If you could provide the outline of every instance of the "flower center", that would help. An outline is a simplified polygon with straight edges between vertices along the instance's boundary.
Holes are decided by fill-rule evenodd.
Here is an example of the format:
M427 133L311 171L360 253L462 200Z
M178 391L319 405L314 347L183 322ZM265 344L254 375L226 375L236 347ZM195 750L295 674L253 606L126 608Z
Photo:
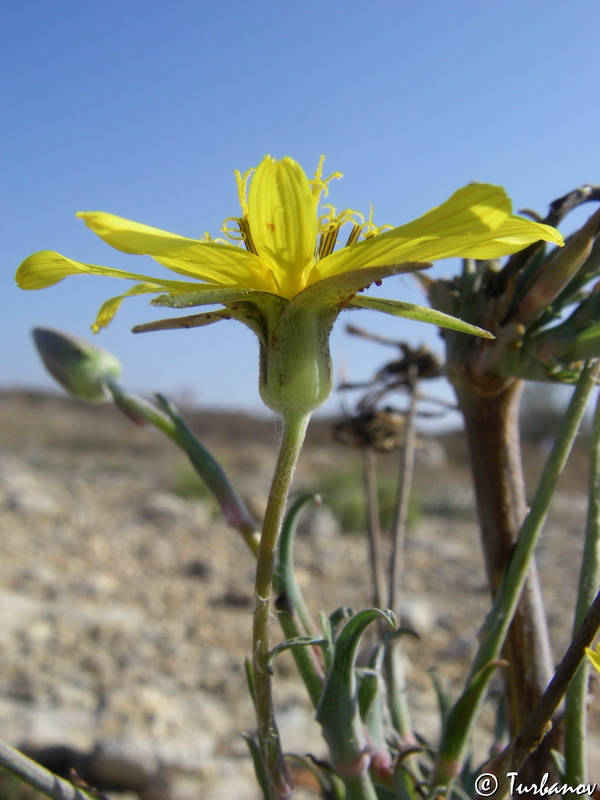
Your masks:
M331 181L343 178L342 172L333 172L328 177L323 177L324 156L321 155L314 177L308 180L314 203L315 222L317 237L314 258L314 265L298 284L297 292L319 279L316 263L332 254L338 245L341 229L346 226L351 226L344 246L349 246L357 242L360 238L367 239L393 227L392 225L377 226L373 221L373 209L372 205L367 220L358 210L346 209L338 212L332 204L322 204L321 200L329 195ZM238 198L242 213L240 217L235 216L229 217L224 221L221 231L226 239L212 241L232 242L244 247L255 255L260 255L254 243L248 217L248 185L256 168L251 168L243 173L235 170Z

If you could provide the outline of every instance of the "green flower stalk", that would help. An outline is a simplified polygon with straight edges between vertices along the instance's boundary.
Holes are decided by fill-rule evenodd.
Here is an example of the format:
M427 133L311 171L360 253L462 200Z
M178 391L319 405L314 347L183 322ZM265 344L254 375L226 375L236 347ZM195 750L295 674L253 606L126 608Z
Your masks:
M212 306L217 309L138 326L135 332L205 326L228 318L241 322L258 337L260 352L260 393L265 404L283 419L282 440L262 533L256 571L253 665L260 747L268 776L267 800L290 797L291 781L282 756L274 717L268 663L270 644L269 620L275 555L293 473L311 413L329 397L333 385L328 335L342 309L367 308L489 338L487 331L438 311L403 302L373 298L362 293L371 285L398 274L425 269L434 260L457 256L485 259L515 253L540 240L562 245L562 238L554 228L512 215L510 201L502 188L481 184L468 185L419 218L400 227L378 226L355 211L337 209L320 201L329 194L329 184L339 173L323 177L323 157L312 180L291 157L278 161L267 155L255 170L236 174L241 214L225 221L222 239L191 239L102 212L84 212L77 215L105 242L124 253L149 256L184 280L148 276L80 262L47 250L28 257L17 270L17 283L24 289L44 289L75 273L119 277L136 282L128 291L103 303L93 328L96 332L108 324L125 298L145 294L157 295L153 304L177 309ZM346 246L338 247L341 228L348 226Z

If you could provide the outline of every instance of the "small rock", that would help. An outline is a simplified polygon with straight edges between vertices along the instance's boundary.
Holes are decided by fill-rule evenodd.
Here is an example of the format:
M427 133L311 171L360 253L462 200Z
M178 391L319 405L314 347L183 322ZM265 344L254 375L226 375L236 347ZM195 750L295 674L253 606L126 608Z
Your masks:
M207 525L210 520L210 513L202 502L196 500L192 501L183 499L171 493L155 493L146 498L141 508L142 517L151 521L163 523L176 521L186 523L192 523L197 526Z
M210 605L215 607L224 606L235 608L248 608L252 602L251 596L247 593L245 593L231 589L220 595L210 600Z
M210 565L199 559L193 559L184 567L184 573L187 577L200 579L205 578L213 571Z
M38 514L45 516L56 516L60 511L60 503L53 494L48 491L48 482L41 482L34 473L23 468L17 460L9 457L0 459L0 487L4 492L6 505L10 510L20 513Z
M448 456L447 451L442 442L432 438L421 441L415 453L416 464L421 467L426 468L440 468L445 466L448 462Z
M406 627L412 628L421 636L431 631L435 623L435 615L430 600L426 597L413 597L415 596L404 599L401 604L400 615L401 624Z
M300 519L298 530L300 534L307 534L313 539L321 541L331 539L342 533L342 527L339 520L328 506L323 504L317 506L313 504L307 504Z
M57 515L60 510L60 505L51 495L35 489L31 489L24 491L13 491L8 493L7 498L7 504L8 508L15 512L29 514L52 517Z
M277 723L285 750L300 755L310 752L316 756L325 756L325 745L321 737L320 727L316 721L314 710L300 704L292 704L278 710L276 715Z
M0 619L2 623L0 627L0 640L6 640L9 636L15 632L21 631L32 625L34 621L40 618L44 612L44 604L39 601L20 594L9 592L0 592Z
M75 589L82 594L88 595L92 597L105 597L114 593L118 587L118 581L112 573L98 571L88 574L80 583L75 586Z

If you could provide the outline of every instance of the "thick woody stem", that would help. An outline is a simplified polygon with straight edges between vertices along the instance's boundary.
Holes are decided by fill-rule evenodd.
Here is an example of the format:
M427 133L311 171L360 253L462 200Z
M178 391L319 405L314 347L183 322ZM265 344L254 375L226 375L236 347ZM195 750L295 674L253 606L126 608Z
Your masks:
M499 392L488 396L481 396L462 387L456 389L460 406L464 417L474 483L484 556L491 593L495 597L503 570L510 556L527 507L519 441L518 412L522 386L520 381L513 381ZM505 672L508 720L511 736L516 736L537 705L554 673L549 637L537 570L533 562L522 596L505 644L503 655L509 665ZM532 756L530 768L538 775L552 768L549 753L542 751Z

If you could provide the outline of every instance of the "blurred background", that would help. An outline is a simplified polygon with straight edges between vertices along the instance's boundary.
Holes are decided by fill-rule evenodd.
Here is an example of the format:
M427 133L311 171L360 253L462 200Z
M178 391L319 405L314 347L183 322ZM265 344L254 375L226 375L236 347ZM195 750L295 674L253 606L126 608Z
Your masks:
M585 182L600 183L597 140L600 120L598 97L600 6L592 0L579 0L567 8L562 0L503 0L414 3L396 1L245 2L105 0L101 3L25 0L4 6L0 41L2 112L0 143L3 163L0 195L3 235L1 313L3 333L1 388L54 388L35 354L29 330L37 324L92 338L89 328L102 301L127 289L125 282L81 275L40 293L17 290L12 277L19 262L35 250L52 249L82 261L155 274L162 270L149 259L120 254L101 242L74 215L77 210L103 210L187 236L217 235L223 220L239 211L233 171L256 165L267 152L275 157L293 156L311 175L322 152L327 156L325 172L342 171L345 178L332 184L331 203L364 211L373 203L376 223L403 224L441 202L460 186L474 180L505 185L516 209L529 208L544 213L550 201ZM245 327L229 321L201 330L132 336L131 326L163 316L142 297L128 300L109 328L94 339L122 359L128 387L147 392L158 390L201 406L254 411L261 408L257 387L257 344ZM367 376L392 353L343 333L346 321L443 352L435 328L366 312L341 315L332 338L336 373L354 381ZM379 291L384 296L425 303L410 277L389 279ZM452 274L460 265L442 261L432 274ZM340 399L334 396L325 410L336 410ZM581 219L573 214L566 232Z

